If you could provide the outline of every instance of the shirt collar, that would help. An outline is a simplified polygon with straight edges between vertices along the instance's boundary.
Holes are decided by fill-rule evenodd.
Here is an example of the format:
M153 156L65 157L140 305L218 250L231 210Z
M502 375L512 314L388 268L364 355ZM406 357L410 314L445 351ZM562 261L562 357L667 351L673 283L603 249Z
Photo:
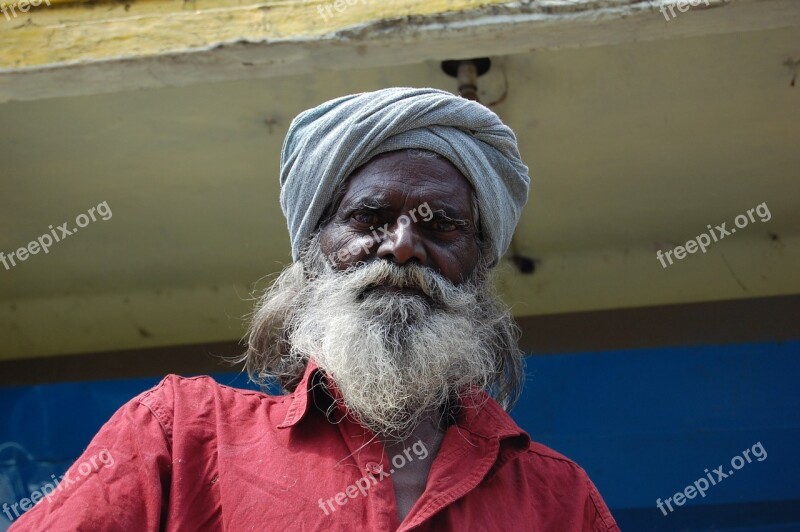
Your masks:
M484 439L503 439L511 437L523 437L530 443L530 437L525 431L521 429L506 411L499 404L482 389L473 394L467 394L462 401L460 413L457 419L457 424L460 428Z
M281 429L295 426L306 414L310 403L309 397L312 392L313 388L312 384L318 374L322 375L321 371L313 360L308 360L304 374L300 382L289 396L288 400L290 404L283 422L277 427Z
M500 405L484 391L480 390L473 394L468 394L464 399L457 420L457 427L485 439L516 437L522 436L530 441L528 434L520 428ZM288 397L290 404L283 422L277 428L285 428L293 427L305 417L312 401L311 397L315 387L322 383L322 379L326 379L325 385L328 391L336 398L340 397L339 392L334 382L329 379L313 360L309 360L302 379L295 389ZM336 401L338 407L343 411L342 401Z

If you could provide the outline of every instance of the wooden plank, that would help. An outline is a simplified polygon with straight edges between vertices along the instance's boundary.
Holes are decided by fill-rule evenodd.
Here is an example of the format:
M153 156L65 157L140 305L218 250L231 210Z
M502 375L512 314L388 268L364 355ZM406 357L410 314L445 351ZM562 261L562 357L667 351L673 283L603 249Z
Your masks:
M88 20L82 13L64 22L61 8L33 13L27 26L14 23L0 24L0 36L7 51L0 55L0 102L196 84L227 80L262 79L311 73L321 70L345 70L417 63L429 60L513 54L540 49L592 46L800 26L800 3L795 0L710 0L708 8L703 3L667 22L659 9L669 2L641 0L554 0L525 3L404 0L387 4L365 0L325 20L319 13L326 2L287 2L176 11L174 2L136 4L128 15Z

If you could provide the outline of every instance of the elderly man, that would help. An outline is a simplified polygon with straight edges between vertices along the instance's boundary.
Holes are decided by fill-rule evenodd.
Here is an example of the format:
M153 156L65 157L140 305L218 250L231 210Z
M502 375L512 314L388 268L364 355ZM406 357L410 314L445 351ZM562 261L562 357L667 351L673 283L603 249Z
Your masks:
M586 472L565 457L531 440L506 413L518 397L524 376L516 328L507 310L493 294L490 273L506 250L528 194L529 179L512 131L491 111L477 103L433 89L390 89L335 99L296 117L289 130L281 158L281 204L288 221L294 263L284 270L260 300L251 325L245 361L250 374L261 381L277 380L289 393L279 396L227 388L206 377L188 379L172 376L122 407L97 435L76 465L103 451L116 463L87 473L74 465L67 475L75 484L55 491L19 521L17 529L36 530L464 530L607 531L619 529Z

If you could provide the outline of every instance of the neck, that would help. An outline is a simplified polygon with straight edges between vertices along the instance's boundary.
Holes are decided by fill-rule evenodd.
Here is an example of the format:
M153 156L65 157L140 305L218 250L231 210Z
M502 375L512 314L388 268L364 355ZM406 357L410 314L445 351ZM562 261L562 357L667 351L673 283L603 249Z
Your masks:
M385 449L394 470L392 477L394 485L398 516L401 523L425 489L431 466L443 440L444 433L435 422L427 418L406 438L401 441L393 440L384 442Z
M406 448L411 449L416 445L416 451L412 450L410 452L425 456L424 460L430 460L437 453L445 432L431 419L426 419L407 436L401 440L393 439L382 439L386 451L390 459L399 452L401 455ZM413 454L414 461L418 460L417 456Z

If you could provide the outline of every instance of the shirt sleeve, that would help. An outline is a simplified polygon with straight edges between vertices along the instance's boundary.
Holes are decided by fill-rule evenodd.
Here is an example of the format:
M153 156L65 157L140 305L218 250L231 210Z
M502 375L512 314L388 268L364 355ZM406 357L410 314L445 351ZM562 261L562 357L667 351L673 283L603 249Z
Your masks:
M611 513L601 496L599 492L587 475L585 479L588 485L588 492L584 512L583 530L586 532L621 532Z
M162 398L169 393L171 378L167 377L158 386L123 405L98 432L85 451L67 471L57 486L46 485L42 488L35 506L11 525L10 532L34 531L100 531L123 530L158 531L167 507L166 501L169 493L171 466L171 447L168 429L171 421L167 418L168 408L160 407Z

